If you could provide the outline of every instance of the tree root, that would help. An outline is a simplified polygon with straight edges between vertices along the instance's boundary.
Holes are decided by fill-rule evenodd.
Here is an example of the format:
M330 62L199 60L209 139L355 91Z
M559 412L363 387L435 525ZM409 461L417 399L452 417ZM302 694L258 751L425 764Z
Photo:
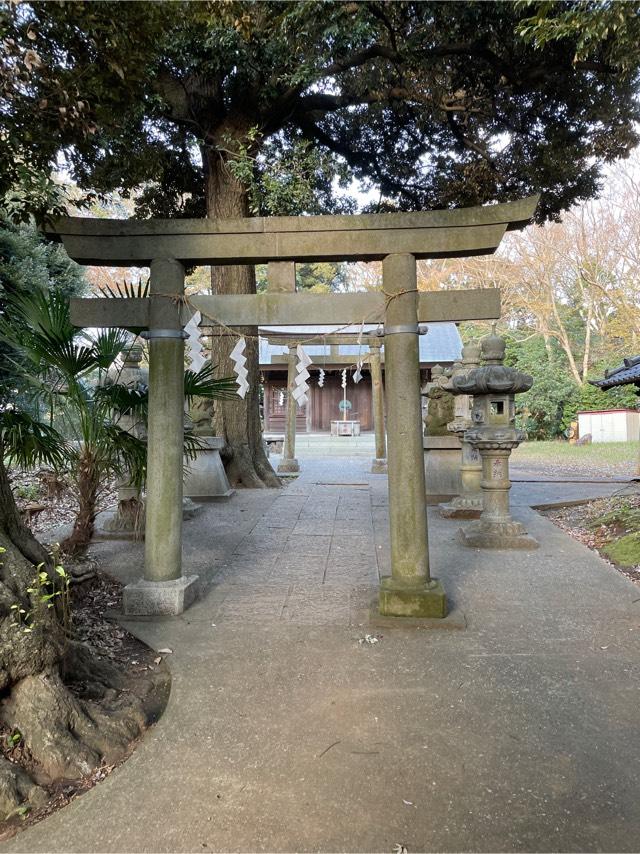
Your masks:
M263 463L258 459L254 459L248 444L235 444L229 446L229 450L224 456L228 460L226 468L228 478L232 487L259 488L280 487L281 483L268 462Z
M27 773L19 766L0 755L0 820L5 820L19 812L24 807L36 808L44 805L48 799L48 794L45 789L37 785Z
M12 729L18 730L36 765L35 777L41 784L57 780L74 780L88 774L103 761L112 764L124 756L131 741L140 734L146 722L141 702L136 698L115 694L104 696L101 703L89 700L80 700L65 686L57 673L51 672L27 677L15 685L0 714L1 720Z

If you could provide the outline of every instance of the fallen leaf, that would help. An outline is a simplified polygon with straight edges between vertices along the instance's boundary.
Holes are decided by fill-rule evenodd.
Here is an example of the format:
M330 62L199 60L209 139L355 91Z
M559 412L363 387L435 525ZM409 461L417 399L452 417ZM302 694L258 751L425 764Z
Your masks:
M160 654L172 654L172 649L168 648L162 648L157 650L157 652Z

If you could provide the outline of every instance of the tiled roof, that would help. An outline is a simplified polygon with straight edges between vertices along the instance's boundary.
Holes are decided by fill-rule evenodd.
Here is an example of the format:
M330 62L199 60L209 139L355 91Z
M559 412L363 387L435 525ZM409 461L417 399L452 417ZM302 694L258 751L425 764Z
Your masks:
M614 387L630 384L640 384L640 355L623 360L622 364L611 370L605 372L605 378L598 380L590 380L589 383L604 390Z
M460 358L462 343L457 326L451 322L420 324L427 327L427 334L419 336L420 362L431 364L449 364ZM265 336L270 332L274 334L299 336L305 338L320 334L333 334L338 328L341 334L353 336L360 332L360 326L355 325L347 328L334 326L274 326L260 328L260 366L272 365L272 357L286 354L286 347L270 344ZM317 341L305 345L305 350L311 358L330 359L329 346ZM339 355L358 355L360 348L356 345L341 345L339 347ZM375 331L376 324L365 324L364 331ZM367 353L369 348L363 343L362 352Z

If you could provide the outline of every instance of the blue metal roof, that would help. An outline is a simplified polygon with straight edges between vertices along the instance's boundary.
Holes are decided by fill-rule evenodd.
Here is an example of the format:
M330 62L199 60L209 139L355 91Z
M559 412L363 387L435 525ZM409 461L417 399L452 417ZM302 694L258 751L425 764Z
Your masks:
M266 336L270 333L278 336L289 335L302 342L309 340L308 344L304 344L305 352L312 358L325 361L330 364L330 346L321 344L321 334L343 334L351 336L358 335L361 329L359 325L348 327L326 326L277 326L260 328L259 357L260 365L264 367L274 363L272 357L286 355L287 347L270 344ZM452 363L461 357L462 342L456 324L452 322L437 322L420 325L427 328L427 334L419 336L420 362L430 364L447 364ZM358 357L360 352L368 354L368 346L364 342L361 349L358 345L338 345L338 355ZM364 332L373 332L377 328L377 324L365 324ZM281 360L277 359L276 364L282 364Z
M604 390L614 387L629 384L640 384L640 355L623 360L622 364L611 370L605 372L605 377L600 380L590 380L589 383Z

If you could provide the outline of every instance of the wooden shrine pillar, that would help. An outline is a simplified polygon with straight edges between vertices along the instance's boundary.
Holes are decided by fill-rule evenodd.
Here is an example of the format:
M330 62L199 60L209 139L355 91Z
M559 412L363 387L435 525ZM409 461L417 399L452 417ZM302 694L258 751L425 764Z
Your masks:
M387 298L385 314L385 367L388 433L388 480L391 554L391 576L383 578L380 588L379 606L381 615L415 617L445 617L447 612L446 599L441 583L430 577L429 564L423 454L419 356L418 301L415 257L411 254L393 254L383 260L383 288Z

